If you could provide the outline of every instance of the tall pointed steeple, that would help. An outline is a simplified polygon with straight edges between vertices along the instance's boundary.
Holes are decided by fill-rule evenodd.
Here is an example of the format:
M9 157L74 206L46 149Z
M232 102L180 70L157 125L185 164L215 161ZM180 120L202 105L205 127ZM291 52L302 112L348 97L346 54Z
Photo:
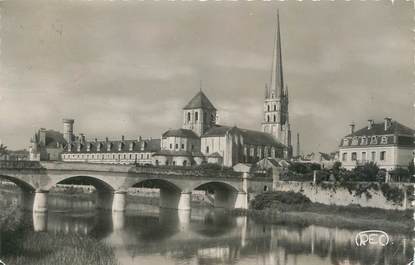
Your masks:
M283 75L282 59L281 48L280 23L279 18L279 10L277 10L277 24L275 32L274 48L273 52L272 65L271 76L270 89L269 87L271 94L270 92L271 98L273 94L275 98L280 98L283 93L284 86Z

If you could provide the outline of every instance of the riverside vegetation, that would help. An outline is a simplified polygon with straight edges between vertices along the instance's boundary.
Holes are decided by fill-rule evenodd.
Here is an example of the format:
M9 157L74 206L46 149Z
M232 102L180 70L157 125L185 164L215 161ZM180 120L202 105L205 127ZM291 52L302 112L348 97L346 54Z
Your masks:
M412 233L413 228L412 211L385 210L372 208L363 208L357 205L343 206L330 206L317 203L312 203L307 197L300 193L275 191L277 192L267 192L256 196L251 202L250 209L246 210L236 209L230 212L234 215L247 215L261 222L276 224L291 224L304 226L316 224L328 227L334 227L356 229L379 229L391 231Z

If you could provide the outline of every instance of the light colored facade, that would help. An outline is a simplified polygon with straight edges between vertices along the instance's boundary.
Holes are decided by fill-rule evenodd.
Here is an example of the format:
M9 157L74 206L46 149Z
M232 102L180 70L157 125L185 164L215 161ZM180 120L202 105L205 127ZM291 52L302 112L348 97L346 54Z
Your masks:
M415 131L389 118L385 118L383 123L374 123L372 119L368 121L368 126L356 131L354 129L354 124L351 125L351 133L343 138L340 144L339 151L339 159L345 169L352 169L359 165L372 161L376 163L381 169L391 170L400 167L407 167L413 158L413 154L415 147L414 141L415 139L414 135Z

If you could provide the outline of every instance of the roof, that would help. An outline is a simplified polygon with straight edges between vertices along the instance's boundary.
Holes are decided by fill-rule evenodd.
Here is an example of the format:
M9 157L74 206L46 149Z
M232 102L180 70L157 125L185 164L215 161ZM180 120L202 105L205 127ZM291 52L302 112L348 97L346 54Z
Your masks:
M362 136L383 135L389 134L400 135L408 135L413 136L415 132L415 130L412 129L404 125L403 125L396 121L392 121L390 126L386 131L384 127L384 122L378 123L374 123L370 129L366 126L363 128L356 131L352 134L349 134L345 137Z
M199 138L196 134L196 133L191 130L187 129L176 129L174 130L169 130L164 133L163 132L162 138L171 137L175 137L192 138Z
M161 155L162 156L192 156L192 153L190 152L181 150L181 151L164 150L160 150L153 154L153 156Z
M202 91L201 91L197 93L183 109L200 109L198 108L207 109L211 109L216 110L216 109L207 97Z
M64 153L120 153L155 152L161 150L160 139L143 139L141 140L126 140L92 141L87 141L83 143L79 141L72 143L72 148L70 152L66 146ZM91 151L87 151L89 145ZM108 151L108 145L110 145L110 149ZM78 146L80 146L80 151L78 151ZM99 152L98 150L98 146L100 146ZM121 144L121 149L119 148Z
M233 133L241 135L243 139L243 143L255 145L277 145L283 147L284 145L282 144L275 138L270 134L264 132L246 129L235 127L231 127L219 125L216 125L204 133L201 137L208 137L223 136L227 133Z
M66 141L62 133L58 132L59 131L40 129L42 130L39 130L37 135L35 138L38 140L36 141L40 141L40 135L41 133L45 133L45 146L49 148L57 148L66 145Z

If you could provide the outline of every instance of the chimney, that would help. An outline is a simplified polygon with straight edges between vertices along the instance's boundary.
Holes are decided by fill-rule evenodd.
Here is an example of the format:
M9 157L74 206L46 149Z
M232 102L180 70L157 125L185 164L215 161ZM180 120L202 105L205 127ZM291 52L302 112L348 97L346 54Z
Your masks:
M106 142L108 142L108 137L104 138L106 139Z
M368 130L372 129L374 122L372 119L369 119L368 122Z
M138 142L142 141L142 137L140 136L138 136L137 140Z
M84 144L86 140L85 135L82 133L80 133L79 137L81 144Z
M384 120L384 130L386 131L390 128L391 124L391 121L392 119L388 117L385 117Z
M355 131L355 124L353 122L350 124L351 133L352 135Z

